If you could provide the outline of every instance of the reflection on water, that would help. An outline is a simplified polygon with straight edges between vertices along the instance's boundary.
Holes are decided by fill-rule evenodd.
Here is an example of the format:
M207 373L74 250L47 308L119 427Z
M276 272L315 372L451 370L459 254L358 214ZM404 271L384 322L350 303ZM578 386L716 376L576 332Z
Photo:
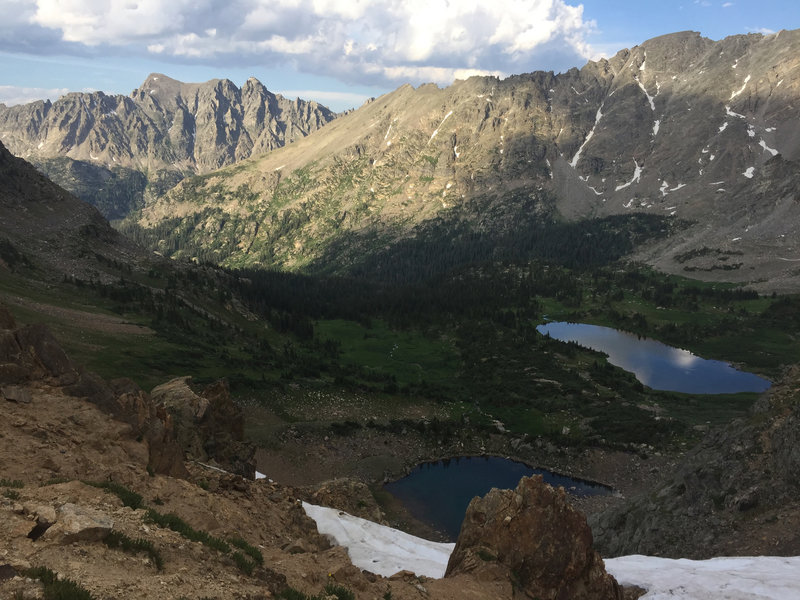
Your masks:
M467 506L473 497L486 495L492 488L514 489L522 477L537 474L542 475L545 482L555 487L562 486L570 493L580 497L612 494L611 488L596 483L579 480L540 469L535 469L522 463L498 457L483 456L479 457L462 457L421 464L403 479L386 484L385 489L400 500L407 509L418 519L431 525L448 536L452 542L457 538Z
M700 358L685 350L675 348L654 340L606 327L578 323L552 322L537 327L537 331L562 341L573 341L581 345L607 354L609 362L636 375L639 381L653 389L700 394L717 394L743 392L762 392L771 386L769 381L751 373L736 370L725 362Z

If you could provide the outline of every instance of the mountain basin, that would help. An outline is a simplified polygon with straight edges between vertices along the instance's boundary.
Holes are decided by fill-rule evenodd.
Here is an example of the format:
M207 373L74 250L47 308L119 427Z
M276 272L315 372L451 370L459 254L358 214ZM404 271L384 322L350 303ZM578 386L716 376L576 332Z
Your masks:
M611 328L580 323L550 322L536 327L540 333L565 342L574 342L582 346L607 354L609 363L633 373L641 383L653 389L694 394L722 394L744 392L763 392L771 386L770 381L751 373L738 370L725 362L701 358L686 350L675 348L654 340Z
M467 506L473 497L486 495L492 488L514 489L522 477L537 474L542 475L545 482L555 487L563 486L567 492L578 497L613 494L612 488L601 484L572 478L545 470L531 467L523 463L496 456L476 456L472 457L459 457L420 464L406 477L384 485L385 489L398 499L414 517L443 533L453 542L457 539Z

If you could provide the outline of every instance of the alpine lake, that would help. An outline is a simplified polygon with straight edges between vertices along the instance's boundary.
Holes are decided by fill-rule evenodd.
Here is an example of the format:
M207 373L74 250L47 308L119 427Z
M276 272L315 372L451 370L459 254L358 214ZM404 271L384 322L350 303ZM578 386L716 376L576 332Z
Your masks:
M601 484L572 478L541 469L536 469L523 463L495 456L474 456L454 458L420 464L407 477L385 484L385 489L403 503L414 517L435 527L453 540L457 538L466 508L473 497L485 495L491 488L513 489L522 477L541 474L545 482L555 487L563 486L568 493L578 497L612 494L614 490ZM551 322L536 327L540 333L565 342L572 342L606 354L610 363L633 373L641 383L653 389L696 394L724 394L742 392L762 392L770 387L771 382L754 374L741 371L724 362L701 358L687 351L669 346L657 341L607 327L577 323Z

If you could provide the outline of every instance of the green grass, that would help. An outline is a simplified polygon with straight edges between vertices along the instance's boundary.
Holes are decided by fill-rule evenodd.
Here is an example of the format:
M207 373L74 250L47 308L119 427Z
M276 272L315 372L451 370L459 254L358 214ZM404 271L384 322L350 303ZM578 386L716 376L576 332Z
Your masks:
M0 478L0 487L15 488L20 489L24 487L24 482L20 480L13 480L2 478Z
M450 342L437 338L432 338L415 331L393 331L383 321L374 320L369 328L355 322L338 319L321 321L317 323L318 336L322 339L333 339L341 344L341 362L359 366L368 371L394 377L399 385L417 384L423 381L438 385L449 385L461 365L456 348Z

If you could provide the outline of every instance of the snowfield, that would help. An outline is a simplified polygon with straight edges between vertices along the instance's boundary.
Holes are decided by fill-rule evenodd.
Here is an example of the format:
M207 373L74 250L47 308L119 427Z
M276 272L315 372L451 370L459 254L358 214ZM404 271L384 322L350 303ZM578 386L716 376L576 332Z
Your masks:
M800 598L800 557L728 557L699 561L684 559L669 559L635 555L604 560L607 570L623 585L636 585L648 590L641 600L790 600ZM387 577L401 570L407 570L431 578L443 578L451 552L456 544L431 542L405 533L334 509L303 503L304 510L316 523L320 533L329 537L335 544L345 547L353 564L361 569Z

